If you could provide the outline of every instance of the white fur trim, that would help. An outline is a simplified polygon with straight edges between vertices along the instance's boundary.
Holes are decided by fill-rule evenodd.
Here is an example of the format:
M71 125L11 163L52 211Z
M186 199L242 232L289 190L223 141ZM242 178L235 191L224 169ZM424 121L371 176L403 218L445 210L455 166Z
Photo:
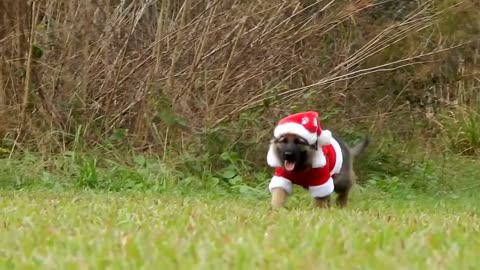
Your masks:
M326 183L322 185L316 186L310 186L309 189L310 194L312 198L321 198L330 195L334 190L334 186L333 179L330 177Z
M334 167L331 173L331 175L335 174L340 173L341 168L343 163L343 156L341 148L338 142L333 138L332 137L331 143L333 147L335 152L336 160Z
M283 177L275 176L273 176L270 182L269 186L269 190L270 192L275 188L280 188L284 189L287 193L291 193L292 191L292 182L289 180Z
M327 130L322 130L321 134L318 137L317 141L320 146L322 146L327 145L331 143L332 135L331 131Z
M322 147L318 147L317 152L316 150L315 154L312 159L312 168L321 168L325 166L326 164L326 158L321 148Z
M284 124L278 125L274 130L274 136L278 138L279 137L286 134L294 134L299 136L303 138L308 141L309 144L314 144L317 140L317 136L316 132L311 133L303 126L297 123L286 123Z
M267 155L267 161L268 165L275 168L275 167L279 167L282 166L280 159L279 159L277 154L274 149L273 144L270 144L269 149Z

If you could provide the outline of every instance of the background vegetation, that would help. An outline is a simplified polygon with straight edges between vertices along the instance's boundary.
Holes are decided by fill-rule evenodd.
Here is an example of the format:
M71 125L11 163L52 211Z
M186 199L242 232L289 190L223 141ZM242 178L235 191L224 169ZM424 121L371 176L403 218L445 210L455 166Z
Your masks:
M116 190L124 189L163 190L172 186L209 189L213 187L255 195L263 192L271 172L264 162L267 144L276 121L286 114L302 110L319 110L324 126L345 137L352 142L367 133L372 137L372 145L359 164L361 182L389 192L404 186L422 192L460 191L474 186L480 142L479 54L480 44L480 5L474 0L439 0L275 1L244 1L228 0L206 1L107 0L103 1L3 0L0 4L0 134L1 166L4 186L19 188L38 183L59 188L69 185Z

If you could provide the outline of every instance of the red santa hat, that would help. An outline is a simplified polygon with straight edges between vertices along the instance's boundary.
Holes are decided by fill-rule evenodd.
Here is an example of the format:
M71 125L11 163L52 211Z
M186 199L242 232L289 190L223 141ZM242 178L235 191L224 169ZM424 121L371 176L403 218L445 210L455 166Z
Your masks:
M330 144L331 134L330 130L322 130L318 118L318 114L313 111L309 111L290 115L280 120L274 130L274 137L277 138L287 134L294 134L306 140L311 145L317 143L318 147L312 161L312 167L316 168L325 166L326 160L321 147L322 146ZM267 163L272 167L277 167L282 166L281 162L276 153L272 145L271 144L267 156Z

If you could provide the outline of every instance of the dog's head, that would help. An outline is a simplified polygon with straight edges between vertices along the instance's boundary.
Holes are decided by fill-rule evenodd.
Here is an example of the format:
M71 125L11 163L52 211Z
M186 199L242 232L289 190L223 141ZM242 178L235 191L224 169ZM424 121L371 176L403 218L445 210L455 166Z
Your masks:
M290 115L280 120L274 130L273 134L274 138L271 142L267 156L267 163L272 167L283 167L288 171L296 171L303 170L309 167L316 168L322 167L326 165L326 159L322 151L319 147L330 144L331 134L330 130L322 130L318 118L318 113L311 111L307 112L303 112Z
M285 134L285 135L272 139L271 143L274 149L274 153L280 161L284 169L288 171L301 171L306 169L311 166L312 157L317 147L316 145L311 145L304 139L296 135L292 134Z

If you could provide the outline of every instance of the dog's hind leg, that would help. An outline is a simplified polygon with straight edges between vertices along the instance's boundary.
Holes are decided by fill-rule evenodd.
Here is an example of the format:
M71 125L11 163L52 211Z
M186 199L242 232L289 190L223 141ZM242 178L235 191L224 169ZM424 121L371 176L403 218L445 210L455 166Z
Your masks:
M355 175L352 169L348 171L338 174L335 178L335 186L334 190L337 195L336 201L336 205L342 208L346 206L348 201L349 193L355 181Z
M339 138L336 138L342 150L343 159L343 163L339 173L334 177L334 182L335 186L334 190L337 195L336 204L342 208L346 206L349 198L349 193L352 187L356 181L356 175L353 168L353 163L355 158L360 155L363 151L369 144L369 138L367 137L360 142L355 145L351 148Z
M339 183L338 184L335 188L335 193L337 193L337 198L335 201L336 205L342 208L346 206L347 206L348 198L348 196L350 192L350 190L353 184L352 182L346 179L345 180Z
M336 205L342 208L346 207L348 201L349 191L345 191L343 192L339 192L336 199Z

